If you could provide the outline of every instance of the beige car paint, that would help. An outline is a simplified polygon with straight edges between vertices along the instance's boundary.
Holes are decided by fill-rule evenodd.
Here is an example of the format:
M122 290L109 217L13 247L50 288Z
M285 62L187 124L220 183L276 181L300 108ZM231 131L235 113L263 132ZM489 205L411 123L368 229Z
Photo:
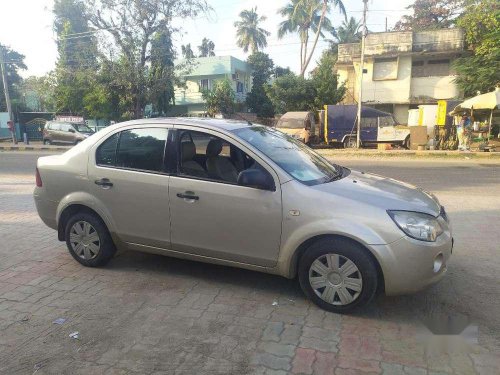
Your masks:
M440 279L446 271L446 262L452 252L451 229L444 223L445 231L436 242L426 243L409 238L399 229L386 213L387 209L413 210L439 216L439 203L427 194L409 185L379 176L353 172L348 176L335 182L316 186L307 186L295 180L266 156L233 134L227 127L245 127L245 123L227 123L216 120L185 119L141 120L113 125L91 136L62 155L39 158L37 165L43 182L43 187L35 187L34 196L39 215L48 226L57 230L62 212L71 205L78 204L91 208L103 219L118 246L154 253L268 272L291 278L296 276L297 258L302 245L319 236L335 234L348 237L362 244L376 259L383 273L386 294L398 294L412 292ZM187 180L180 177L149 173L112 170L95 166L95 148L112 133L138 127L187 127L214 134L226 139L252 156L273 175L276 187L274 192L214 182ZM109 192L120 190L122 197L110 199L108 191L95 190L94 179L110 176L118 182ZM207 204L202 205L175 197L176 193L194 189ZM436 273L432 272L432 259L439 254L443 254L445 266ZM115 206L128 204L130 207L119 208Z

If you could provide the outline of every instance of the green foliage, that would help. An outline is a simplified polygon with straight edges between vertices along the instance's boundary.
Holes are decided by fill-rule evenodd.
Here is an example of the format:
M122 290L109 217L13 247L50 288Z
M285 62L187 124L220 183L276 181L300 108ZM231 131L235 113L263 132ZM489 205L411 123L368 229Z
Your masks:
M152 42L151 63L148 86L149 90L148 100L153 106L153 113L160 116L165 116L174 97L174 83L176 79L174 71L174 63L172 57L175 53L173 48L170 31L164 30L156 34Z
M348 20L343 20L342 24L338 28L331 31L332 37L333 35L333 40L328 40L330 43L330 52L337 53L338 48L338 44L351 43L355 43L360 41L362 36L361 26L361 20L356 20L353 16Z
M20 88L22 83L22 78L18 73L19 70L26 70L27 68L24 62L24 56L16 51L4 46L0 45L0 54L3 50L4 61L5 63L3 67L5 68L12 107L13 112L23 109L23 102ZM7 107L4 92L3 81L0 74L0 111L7 111Z
M274 116L274 109L270 100L265 91L265 86L270 79L273 73L274 64L267 54L260 52L255 52L249 56L247 61L252 69L252 76L253 80L251 93L250 91L247 96L246 100L248 107L260 117L266 118Z
M282 114L291 111L306 111L314 109L314 100L316 96L316 90L313 82L300 76L297 76L293 74L288 74L275 79L272 85L265 86L265 90L273 105L277 113Z
M40 77L31 76L25 79L22 84L22 89L23 95L26 95L26 101L29 102L29 97L33 97L35 103L26 103L28 109L26 110L38 112L55 112L55 98L56 78L54 73L52 72Z
M191 44L189 43L185 45L182 45L181 47L181 51L182 55L185 59L189 59L194 58L196 57L191 47Z
M214 53L215 46L214 42L207 38L203 38L203 39L200 46L198 46L198 49L200 53L199 57L204 57L215 56L215 51Z
M316 95L314 99L314 105L317 110L322 109L324 105L331 105L336 104L342 100L345 94L346 89L344 85L338 88L337 74L333 73L333 68L337 60L337 55L329 52L325 50L316 68L312 74L312 81L316 89Z
M460 58L455 61L454 67L458 75L455 81L464 92L466 96L475 96L477 91L484 93L493 90L496 85L500 83L500 5L497 0L489 0L475 1L471 0L466 5L464 13L458 20L457 24L465 30L465 35L466 41L469 47L473 52L473 56L469 56Z
M464 0L415 0L415 2L406 8L413 11L413 15L405 15L395 25L394 30L403 31L416 31L447 28L455 25L456 20L462 11Z
M250 48L253 54L254 53L267 46L267 38L270 34L268 31L260 27L259 24L267 19L267 17L257 15L257 7L248 10L243 10L239 15L241 20L234 23L234 25L237 29L237 45L246 53Z
M301 76L303 77L314 52L319 37L324 37L324 31L330 32L334 30L330 20L327 16L330 10L330 3L339 9L341 14L346 15L344 4L341 0L291 0L288 4L278 10L278 13L286 19L279 24L278 33L278 37L281 38L290 33L298 33L300 40L300 56ZM308 52L310 34L314 34L312 46Z
M208 115L212 117L219 113L224 115L228 115L234 113L235 105L235 94L232 88L231 83L228 79L227 79L216 82L214 87L212 91L207 90L202 93L202 96L205 102Z

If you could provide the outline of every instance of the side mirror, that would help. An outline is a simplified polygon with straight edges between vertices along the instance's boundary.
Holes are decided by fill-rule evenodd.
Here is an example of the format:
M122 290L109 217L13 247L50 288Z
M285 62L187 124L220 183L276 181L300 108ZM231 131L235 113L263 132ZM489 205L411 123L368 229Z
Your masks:
M267 173L259 169L248 169L239 173L237 181L238 185L250 187L265 190L275 190L275 186L273 178Z
M71 128L69 128L69 132L74 133L75 133L75 129Z

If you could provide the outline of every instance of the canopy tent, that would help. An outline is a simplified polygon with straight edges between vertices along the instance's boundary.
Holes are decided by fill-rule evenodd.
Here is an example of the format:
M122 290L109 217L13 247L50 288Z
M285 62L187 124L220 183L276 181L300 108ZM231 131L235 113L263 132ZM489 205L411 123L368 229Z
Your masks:
M470 110L493 110L498 108L500 104L500 88L497 87L495 91L479 95L472 98L466 100L460 104L456 106L452 112L450 112L450 115L458 115L464 112L468 112Z
M496 87L495 91L483 94L478 95L472 98L466 100L460 104L455 107L454 110L450 112L450 115L455 115L455 116L466 113L470 113L471 115L476 111L482 111L486 110L490 112L489 124L488 129L488 137L487 139L488 143L491 133L491 128L493 115L493 111L500 108L500 87Z

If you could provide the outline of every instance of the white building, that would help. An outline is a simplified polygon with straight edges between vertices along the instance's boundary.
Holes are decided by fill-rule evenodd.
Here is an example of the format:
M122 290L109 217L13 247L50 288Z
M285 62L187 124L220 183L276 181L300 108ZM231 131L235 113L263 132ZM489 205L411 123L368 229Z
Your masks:
M444 99L461 99L463 95L454 82L455 74L452 68L452 64L455 59L467 53L464 49L464 34L460 28L447 29L417 32L393 32L371 33L367 35L366 40L362 95L363 104L393 113L402 124L407 122L409 108L416 108L421 104L436 104L437 100ZM358 82L360 62L360 42L351 44L340 44L338 50L338 61L336 65L340 83L345 82L348 90L343 103L348 104L356 103L358 98Z

